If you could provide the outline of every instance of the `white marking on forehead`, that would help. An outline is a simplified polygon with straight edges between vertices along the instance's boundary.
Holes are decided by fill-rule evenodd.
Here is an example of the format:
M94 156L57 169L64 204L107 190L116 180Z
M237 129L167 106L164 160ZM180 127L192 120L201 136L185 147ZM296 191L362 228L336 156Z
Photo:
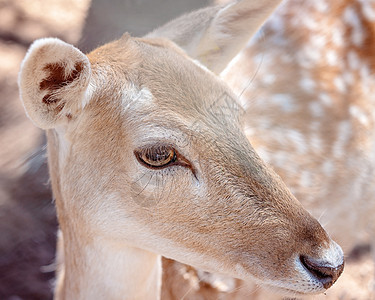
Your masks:
M128 109L144 107L146 105L150 106L152 104L153 96L151 92L146 88L139 89L139 88L133 85L130 85L123 90L122 94L122 98L123 110L124 112L128 110Z

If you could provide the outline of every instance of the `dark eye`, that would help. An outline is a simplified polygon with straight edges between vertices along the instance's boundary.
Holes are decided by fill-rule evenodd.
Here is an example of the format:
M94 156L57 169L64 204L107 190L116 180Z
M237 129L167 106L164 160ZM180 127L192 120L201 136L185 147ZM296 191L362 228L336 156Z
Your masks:
M161 146L154 146L148 147L134 151L135 155L139 162L151 168L162 168L172 164L177 161L177 154L175 149L169 146L159 145Z

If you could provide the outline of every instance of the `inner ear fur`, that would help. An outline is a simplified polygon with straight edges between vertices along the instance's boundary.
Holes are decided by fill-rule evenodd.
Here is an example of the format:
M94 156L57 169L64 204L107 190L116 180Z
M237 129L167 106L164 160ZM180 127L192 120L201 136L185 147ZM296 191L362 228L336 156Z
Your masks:
M82 107L85 102L85 96L91 77L91 69L89 59L79 49L58 39L52 38L36 40L31 46L27 54L22 63L19 78L20 95L27 114L32 121L39 127L45 129L52 128L72 118L81 111Z

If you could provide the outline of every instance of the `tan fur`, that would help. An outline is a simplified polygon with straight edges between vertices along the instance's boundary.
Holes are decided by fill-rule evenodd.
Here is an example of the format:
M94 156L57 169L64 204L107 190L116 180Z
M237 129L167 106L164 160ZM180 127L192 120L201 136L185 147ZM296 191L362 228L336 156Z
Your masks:
M342 1L331 1L321 0L314 4L296 0L291 0L284 4L263 30L263 38L255 39L243 53L225 76L238 94L242 92L242 102L248 107L246 115L249 139L262 157L270 163L287 183L298 198L325 226L332 236L348 251L359 243L371 241L375 233L373 217L375 213L373 168L374 160L374 77L375 22L371 17L375 10L375 3L352 0ZM259 71L250 84L251 76L259 64ZM253 59L263 57L263 62ZM272 80L265 80L267 76Z
M78 50L60 41L46 39L33 45L25 59L20 75L20 89L26 110L35 123L44 128L53 128L47 132L50 170L60 226L63 238L64 259L56 292L57 299L158 299L160 291L160 255L211 271L261 283L288 293L306 294L322 292L336 281L343 268L343 255L340 247L331 240L321 226L301 205L289 191L281 180L257 155L242 132L239 120L241 110L229 88L213 73L192 60L173 42L157 37L157 31L149 38L135 38L125 35L120 39L96 49L86 57ZM224 34L227 28L237 25L233 10L241 17L247 4L251 9L256 2L242 1L233 6L226 16L227 7L208 10L208 20L215 15L213 24L197 24L205 34L192 37L194 43L201 37L203 43L216 42L217 33L210 35L212 28ZM135 156L135 151L153 145L165 145L176 149L178 163L162 169L151 169L141 163ZM323 283L303 265L301 256L307 257L330 274L333 280ZM259 17L257 22L250 22L254 32L277 3L254 11ZM220 56L213 52L209 59L228 62L237 48L232 49L227 40L228 54ZM63 58L53 62L53 51L65 54ZM217 18L225 19L226 27L216 26ZM203 53L198 49L194 58L200 58ZM163 38L165 28L158 32ZM45 53L41 57L34 53Z

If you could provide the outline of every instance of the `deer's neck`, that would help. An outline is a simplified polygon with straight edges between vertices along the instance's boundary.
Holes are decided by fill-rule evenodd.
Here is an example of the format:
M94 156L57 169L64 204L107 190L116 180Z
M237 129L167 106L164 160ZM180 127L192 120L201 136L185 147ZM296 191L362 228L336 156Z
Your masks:
M47 133L48 140L49 164L52 186L56 202L58 216L62 234L59 238L57 260L59 266L57 282L55 293L55 299L59 300L82 299L151 299L160 299L161 285L161 259L160 255L138 248L130 246L122 241L116 241L90 232L90 228L84 225L77 225L74 219L78 220L81 216L77 215L64 204L59 175L61 163L64 157L58 155L59 143L62 148L65 142L58 139L56 133L50 130Z
M56 299L148 299L160 299L161 275L161 257L145 250L112 242L98 239L85 246L81 246L68 247L71 243L65 239L64 244L64 262L59 274L58 285L56 291Z

